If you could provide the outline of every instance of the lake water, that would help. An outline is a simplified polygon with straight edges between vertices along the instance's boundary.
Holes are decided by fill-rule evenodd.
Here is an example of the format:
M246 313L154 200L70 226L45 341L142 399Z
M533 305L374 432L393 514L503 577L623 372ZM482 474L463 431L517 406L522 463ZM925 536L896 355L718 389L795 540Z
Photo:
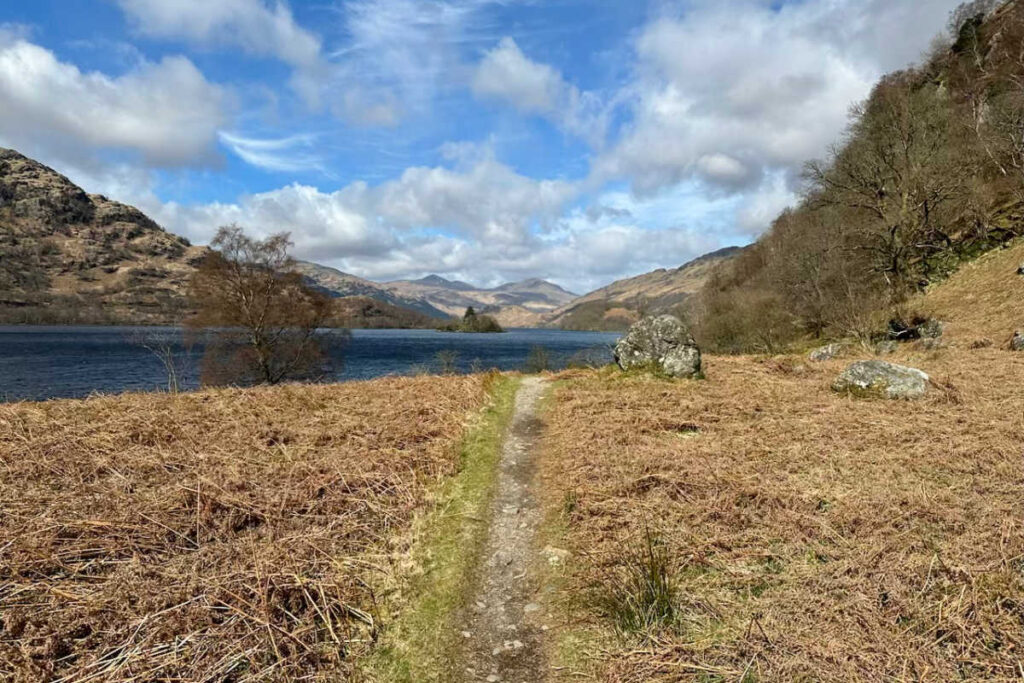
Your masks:
M159 359L136 341L139 334L162 338L172 344L184 366L183 389L197 388L199 350L185 351L181 331L175 328L0 326L0 401L80 397L95 393L112 393L166 389L167 375ZM582 352L611 361L611 345L620 337L616 334L525 329L514 329L502 334L448 334L430 330L352 330L352 337L336 362L338 381L438 370L438 352L454 351L459 370L496 368L504 370L522 369L531 350L539 346L547 350L555 366L564 365L572 355Z

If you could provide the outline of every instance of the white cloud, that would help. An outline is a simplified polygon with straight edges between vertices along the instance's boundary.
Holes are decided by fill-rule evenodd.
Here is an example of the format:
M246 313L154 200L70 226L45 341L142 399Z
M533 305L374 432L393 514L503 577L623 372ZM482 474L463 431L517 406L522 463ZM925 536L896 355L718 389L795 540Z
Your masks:
M781 169L793 175L805 160L821 155L844 129L850 105L866 96L881 73L904 65L925 49L957 0L930 0L907 2L836 0L775 6L763 0L739 0L727 3L701 0L678 12L668 12L646 25L636 39L636 78L631 87L633 116L617 143L594 163L593 172L597 181L610 178L627 178L639 193L652 193L695 176L734 192L757 187L768 172Z
M587 140L595 146L601 146L607 126L607 110L593 93L584 93L566 81L560 72L550 66L528 59L512 37L504 37L495 47L486 53L474 72L471 84L472 90L478 97L502 100L524 113L541 115L553 120L564 129Z
M342 46L329 55L333 65L332 90L344 93L331 103L335 113L355 122L370 125L395 125L406 118L428 114L439 91L463 85L465 78L459 48L471 39L473 18L490 3L486 0L349 0L342 5L345 40Z
M287 230L293 233L299 255L306 258L328 260L343 255L378 255L431 229L474 243L485 243L499 249L514 248L534 239L530 227L554 221L577 192L576 186L563 181L532 180L491 159L483 159L465 170L419 167L407 169L399 178L373 187L358 181L330 194L307 186L293 185L270 192L244 196L236 202L187 207L175 204L146 206L167 227L200 242L208 241L219 225L236 222L262 235Z
M208 47L226 47L279 60L293 69L292 86L311 103L321 103L351 123L408 128L371 132L349 129L341 136L265 132L273 117L230 122L231 98L182 57L140 63L121 77L85 72L28 41L23 28L0 28L0 141L50 163L87 187L139 205L168 228L203 243L223 223L237 222L259 235L290 229L299 255L373 278L395 278L435 271L486 284L537 275L583 291L620 277L678 264L709 250L754 237L794 200L794 173L805 159L818 155L842 132L849 104L865 96L877 76L917 56L958 0L829 0L783 3L759 0L659 2L650 22L621 38L631 52L623 72L609 67L608 90L584 91L573 84L600 79L566 64L565 72L530 57L534 39L487 22L489 10L514 0L350 0L336 5L342 37L328 48L278 0L118 0L140 34ZM200 206L160 202L153 168L200 164L215 157L218 142L247 163L276 173L331 169L322 144L372 150L389 179L372 184L355 180L333 193L299 184ZM539 180L498 161L501 126L486 141L438 145L429 121L466 104L466 93L506 104L593 144L595 157L573 160L592 169L583 180ZM439 152L446 166L422 165L422 148ZM487 123L479 111L472 110L471 131ZM544 157L515 157L527 168ZM604 63L596 57L583 68Z
M52 52L21 39L0 43L0 138L8 145L30 153L81 158L98 149L108 148L141 154L147 164L164 166L193 165L215 159L216 132L225 120L230 100L221 88L208 82L187 58L173 56L156 63L144 62L124 75L114 78L98 72L83 73L74 65L59 61Z
M565 213L567 205L576 200L580 188L576 184L553 180L534 180L521 175L487 155L484 150L452 146L462 168L411 168L394 180L373 186L358 181L330 194L302 184L238 198L237 202L190 206L159 203L145 206L161 224L200 243L208 240L219 225L236 222L260 237L285 230L292 232L298 257L327 264L365 277L388 280L437 272L487 285L541 275L577 291L587 291L616 278L680 263L722 245L721 236L707 230L705 220L721 209L722 200L713 201L684 226L664 226L677 214L665 199L646 206L625 195L607 194L599 198L608 208L598 215L581 208ZM640 226L631 213L650 218L650 227Z
M267 170L279 172L295 172L315 170L323 171L323 161L312 152L317 136L308 134L297 135L275 139L259 139L221 131L218 138L239 157L251 165Z
M504 37L496 47L488 52L480 63L473 77L472 88L477 95L503 99L522 111L531 113L552 114L568 99L571 88L564 80L561 74L550 66L532 61L526 57L512 38Z
M308 101L314 104L319 101L322 80L326 75L327 67L321 56L321 43L319 38L296 23L287 4L280 0L268 4L261 0L116 0L121 8L132 20L137 31L144 35L166 39L182 39L204 46L228 46L241 48L250 54L277 58L296 69L291 84Z

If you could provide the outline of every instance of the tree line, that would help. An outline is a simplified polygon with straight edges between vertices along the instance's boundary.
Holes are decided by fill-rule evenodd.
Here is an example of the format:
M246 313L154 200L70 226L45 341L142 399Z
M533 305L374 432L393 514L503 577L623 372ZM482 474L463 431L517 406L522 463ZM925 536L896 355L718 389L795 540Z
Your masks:
M779 216L765 235L712 277L688 311L699 340L711 349L724 352L775 351L801 338L831 336L870 337L887 318L902 319L915 314L906 308L912 295L949 274L960 262L1024 233L1020 210L1024 203L1024 5L975 0L952 12L948 35L938 38L922 65L884 76L866 100L852 109L848 129L826 158L806 164L801 204Z

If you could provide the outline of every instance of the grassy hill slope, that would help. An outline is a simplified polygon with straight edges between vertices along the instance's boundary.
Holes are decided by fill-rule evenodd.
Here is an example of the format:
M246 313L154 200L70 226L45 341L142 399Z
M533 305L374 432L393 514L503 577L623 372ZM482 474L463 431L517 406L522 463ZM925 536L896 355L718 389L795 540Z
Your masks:
M949 321L945 336L954 342L967 344L989 340L998 345L1004 345L1016 329L1024 329L1024 277L1016 272L1024 263L1024 241L1018 240L1004 248L991 251L964 265L946 280L933 286L913 301L912 306L940 320Z
M716 268L734 258L742 252L742 248L728 247L702 256L675 269L663 269L617 281L572 301L545 318L547 326L578 330L623 330L644 315L674 311L690 297L699 292Z

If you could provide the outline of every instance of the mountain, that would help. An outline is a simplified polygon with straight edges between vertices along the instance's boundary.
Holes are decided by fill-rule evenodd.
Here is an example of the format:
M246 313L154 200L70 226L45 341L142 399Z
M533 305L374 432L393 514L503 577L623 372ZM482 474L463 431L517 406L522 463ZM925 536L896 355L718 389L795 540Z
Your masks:
M413 329L436 328L438 319L415 310L390 304L377 299L363 296L349 296L336 299L332 324L345 328L372 329L390 329L394 328Z
M164 230L139 210L98 195L90 195L56 171L13 150L0 148L0 322L54 324L178 324L187 313L187 288L190 277L208 251ZM405 298L369 281L329 268L301 261L298 268L310 281L338 298L337 316L340 323L357 327L432 326L432 320L448 316L422 299Z
M734 258L746 248L728 247L702 256L674 269L662 269L615 282L574 300L553 312L546 320L547 326L578 330L624 330L643 314L669 312L681 305L687 298L699 291L716 268Z
M467 282L448 280L435 274L422 278L411 282L411 283L430 287L434 287L459 291L471 291L477 288Z
M165 231L137 209L97 195L89 195L59 173L10 149L0 149L0 320L11 322L65 323L166 323L179 321L185 310L185 293L189 277L207 249L190 245L188 241Z
M407 309L432 318L446 319L450 316L444 311L433 306L425 298L406 296L393 292L379 284L336 269L305 261L298 261L296 270L311 283L335 297L358 297L372 299L396 307Z
M427 301L432 306L451 316L460 316L470 306L496 318L501 325L512 327L529 327L538 326L544 322L545 316L573 300L576 295L552 283L536 278L502 285L491 289L477 288L465 282L451 281L436 275L431 275L418 280L398 280L381 285L396 296Z

